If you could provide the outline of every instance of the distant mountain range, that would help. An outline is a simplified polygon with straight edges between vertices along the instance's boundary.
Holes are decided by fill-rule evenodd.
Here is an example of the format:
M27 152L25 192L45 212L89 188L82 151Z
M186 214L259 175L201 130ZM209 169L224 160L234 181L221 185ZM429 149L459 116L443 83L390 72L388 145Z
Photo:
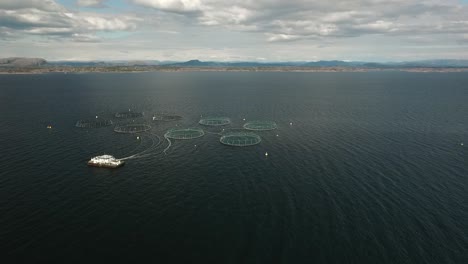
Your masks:
M242 62L226 62L206 61L206 62L198 60L190 60L190 61L165 64L165 66L184 67L270 67L293 66L301 66L306 62L270 62L266 63L260 62L248 62L250 61Z
M404 68L425 67L468 67L468 60L429 60L419 61L397 62L387 62L383 63L379 62L343 61L338 60L305 62L221 62L209 61L205 62L198 60L189 60L191 61L172 63L163 65L178 67L286 67L290 66L297 67L353 67L376 68L399 68L406 67Z
M400 62L372 62L350 61L333 60L329 61L293 62L253 62L249 61L241 62L225 62L209 61L191 60L184 62L149 60L121 61L48 61L41 58L23 58L16 57L0 59L0 67L10 67L15 68L28 67L49 66L88 67L144 66L186 67L277 67L347 67L372 68L451 68L463 68L468 67L468 60L429 60Z
M0 67L23 67L40 66L44 65L48 62L44 59L40 58L25 58L15 57L11 57L9 58L0 58Z

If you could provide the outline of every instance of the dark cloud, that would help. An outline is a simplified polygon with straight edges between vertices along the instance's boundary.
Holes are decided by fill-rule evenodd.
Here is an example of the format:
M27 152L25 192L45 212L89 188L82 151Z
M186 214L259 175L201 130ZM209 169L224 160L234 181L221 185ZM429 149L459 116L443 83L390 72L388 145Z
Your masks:
M154 16L164 17L164 13L177 13L180 17L171 17L176 22L187 23L187 19L201 26L210 26L223 27L231 30L253 32L264 34L266 39L273 42L318 38L338 38L355 37L372 34L382 34L390 36L421 34L450 33L464 34L468 32L468 8L454 0L430 0L426 1L412 0L356 0L340 1L296 0L287 1L279 0L235 0L231 1L197 0L131 0L134 4L152 8L159 11ZM0 26L33 34L56 34L69 32L69 34L91 34L98 31L127 31L136 29L138 19L130 16L113 17L109 15L72 12L51 0L1 0L0 5ZM77 5L91 7L102 6L105 0L77 0Z
M223 26L231 29L243 31L257 31L265 34L270 41L287 41L305 39L313 37L354 37L370 34L405 35L409 34L458 33L468 32L468 9L456 1L428 0L430 1L410 0L359 0L337 1L297 0L288 1L272 0L261 0L255 1L245 0L223 1L201 0L132 0L137 4L168 12L197 12L196 19L200 25L213 26Z

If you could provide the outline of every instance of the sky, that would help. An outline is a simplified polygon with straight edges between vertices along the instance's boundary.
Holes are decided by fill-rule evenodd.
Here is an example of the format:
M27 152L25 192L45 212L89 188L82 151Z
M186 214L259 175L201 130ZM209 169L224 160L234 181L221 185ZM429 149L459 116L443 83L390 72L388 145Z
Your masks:
M205 0L0 0L0 57L40 57L49 60L144 60L183 61L194 59L205 61L306 61L329 60L374 61L379 62L436 59L468 59L468 0L348 0L344 1L326 0L237 0L226 1Z

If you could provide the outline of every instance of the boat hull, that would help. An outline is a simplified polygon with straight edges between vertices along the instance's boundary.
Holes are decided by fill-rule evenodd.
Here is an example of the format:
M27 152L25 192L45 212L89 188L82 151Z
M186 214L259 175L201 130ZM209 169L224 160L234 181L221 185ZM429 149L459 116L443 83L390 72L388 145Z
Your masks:
M125 165L125 162L122 161L120 164L113 165L109 164L104 164L89 162L87 164L88 166L93 167L106 168L113 169L121 167Z

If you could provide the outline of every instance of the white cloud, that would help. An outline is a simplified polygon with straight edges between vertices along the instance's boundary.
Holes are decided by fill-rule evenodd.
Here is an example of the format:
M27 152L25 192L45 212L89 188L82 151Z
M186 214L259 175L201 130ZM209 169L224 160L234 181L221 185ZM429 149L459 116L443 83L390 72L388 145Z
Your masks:
M100 31L131 31L136 29L137 25L136 23L140 19L130 16L121 16L117 17L83 13L77 14L73 14L71 13L67 15L74 21L74 25L78 29L91 32Z
M100 42L101 40L100 38L94 35L88 34L82 34L74 33L72 36L73 41L76 42L90 42L88 43Z
M104 7L104 2L108 1L106 0L77 0L77 5L83 7Z
M269 41L298 39L308 39L312 36L323 37L354 37L369 34L391 34L410 35L428 31L439 32L468 32L468 9L455 0L430 0L426 1L412 0L359 0L339 1L297 0L287 1L273 0L269 1L265 0L235 0L231 1L199 0L194 1L182 0L132 0L135 4L151 7L162 11L182 13L195 12L186 15L193 17L200 25L224 27L237 30L258 31L262 33L274 35L275 37L268 36Z
M111 14L85 13L81 12L73 12L67 9L53 1L24 1L29 2L29 6L24 3L19 4L13 1L8 1L0 3L0 24L4 32L9 32L8 37L16 37L18 38L30 35L55 36L60 34L64 38L68 38L72 40L81 40L84 38L76 36L87 36L87 39L94 39L93 35L98 32L103 31L132 31L136 29L138 22L142 20L136 16L122 15L116 17Z
M255 11L250 10L246 8L237 6L233 6L225 9L206 9L202 16L200 16L199 20L201 24L208 25L240 25L244 23L254 16Z
M32 9L30 8L47 11L51 11L64 10L64 8L52 0L1 0L0 3L0 9L6 10L27 9Z
M343 1L327 0L234 0L230 1L202 0L122 0L126 3L117 5L114 1L96 0L83 0L65 1L69 6L60 5L57 0L0 0L0 55L5 53L34 52L39 49L58 57L80 50L81 56L92 57L107 56L114 53L133 59L143 59L153 56L153 59L171 59L215 58L220 60L257 58L261 57L267 60L281 60L334 59L347 58L368 60L373 57L392 59L397 58L433 56L438 57L449 56L459 58L467 55L468 17L468 5L463 5L457 0L351 0ZM109 9L82 9L77 6L101 7L105 4ZM38 49L37 40L43 44Z
M145 6L166 11L180 13L200 11L202 8L202 0L133 0L134 3Z
M301 37L296 35L280 34L273 34L267 33L268 39L269 42L286 41L290 41L295 40L300 38Z

